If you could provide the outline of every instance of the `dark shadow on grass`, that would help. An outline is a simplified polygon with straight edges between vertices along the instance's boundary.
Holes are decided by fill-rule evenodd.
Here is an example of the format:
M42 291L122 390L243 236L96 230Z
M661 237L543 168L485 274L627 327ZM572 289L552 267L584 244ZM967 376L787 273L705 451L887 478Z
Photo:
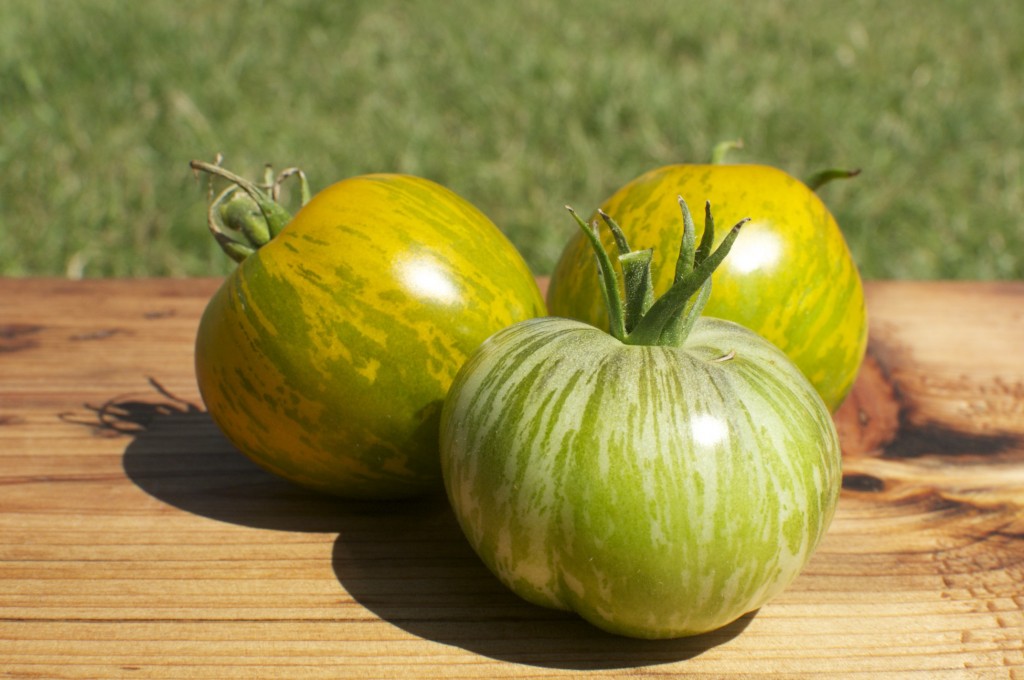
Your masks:
M752 613L717 631L695 637L658 641L636 640L605 633L572 614L530 605L507 589L488 571L467 543L444 497L407 503L401 511L342 525L333 550L333 567L338 580L353 599L385 621L421 638L457 647L498 660L550 668L576 670L609 669L672 663L693 658L739 635L756 615Z
M87 415L65 414L64 420L93 428L94 436L123 437L127 440L122 462L125 473L140 489L163 502L194 514L244 526L299 532L334 532L354 515L375 512L376 503L351 503L307 490L277 477L257 466L235 448L220 432L208 414L197 405L172 395L151 377L150 390L116 396L99 405L86 405Z

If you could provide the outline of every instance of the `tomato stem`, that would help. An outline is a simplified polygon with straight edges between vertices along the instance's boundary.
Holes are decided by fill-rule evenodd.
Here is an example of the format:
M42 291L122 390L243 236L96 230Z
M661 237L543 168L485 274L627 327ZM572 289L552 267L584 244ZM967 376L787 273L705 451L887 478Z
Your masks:
M693 269L656 301L628 341L630 344L679 346L684 342L710 295L711 275L727 255L741 228L749 219L743 219L733 227L717 249L697 264L695 256ZM713 239L714 227L713 221L706 221L704 239ZM689 212L684 200L680 202L685 213ZM711 214L710 205L706 205L706 216ZM693 228L691 219L688 228Z
M243 242L227 234L222 227L227 226L238 231L240 227L235 216L226 216L224 208L233 192L238 188L233 186L226 189L214 199L210 201L207 213L207 221L209 230L224 252L232 259L239 263L256 251L259 246L254 244L260 242L253 229L241 229L248 242ZM229 226L227 222L226 217L231 217Z
M711 163L715 165L725 164L726 157L730 151L743 148L743 140L740 139L722 141L716 144L712 151L711 159Z
M302 207L311 200L311 190L305 173L300 169L296 167L291 167L279 173L271 186L271 197L276 202L280 202L280 191L282 183L293 176L297 176L300 186L300 198Z
M613 219L602 211L598 213L613 235L619 254L618 258L624 279L624 296L620 294L618 280L611 258L601 243L596 221L587 225L570 206L565 206L588 238L596 258L601 290L608 310L610 333L625 344L682 346L704 308L711 293L711 276L727 255L742 226L749 220L745 219L736 224L712 253L714 226L710 203L705 204L705 227L700 244L696 246L695 227L686 202L679 196L684 228L673 286L655 301L651 274L652 250L631 251L621 229Z
M238 186L231 186L221 194L211 207L215 209L222 223L229 228L241 232L254 247L259 247L269 242L270 238L269 228L257 204L249 197L240 192Z
M695 225L687 205L682 197L678 195L684 226L684 230L673 284L677 283L683 279L705 260L710 253L714 236L714 222L710 209L710 203L705 203L705 227L699 247L695 245ZM685 311L669 321L661 334L667 338L680 338L680 342L685 339L702 311L710 295L710 278L697 290L697 295L689 300ZM671 340L668 344L674 344Z
M601 291L608 311L610 332L617 339L624 341L627 336L625 321L624 305L619 294L618 280L611 260L601 243L598 235L596 220L592 226L581 219L572 207L565 206L589 240L596 257L596 263L601 284Z
M823 186L836 179L845 179L855 177L860 174L861 170L857 169L830 168L814 173L804 182L812 191L816 191ZM743 139L738 139L721 141L713 147L710 164L717 165L725 164L727 155L734 150L743 148Z
M626 334L629 334L653 303L653 284L651 278L651 264L654 250L631 251L624 233L616 222L600 208L597 212L611 232L619 250L618 262L623 273L625 297L624 306L624 322Z
M861 170L857 169L850 170L846 169L833 168L820 171L812 175L805 183L811 190L816 192L819 188L832 181L838 179L845 179L855 177L860 174Z
M292 176L299 178L302 205L309 201L310 193L308 182L303 172L296 168L289 168L274 178L273 171L269 165L265 167L263 186L258 185L220 166L220 156L215 163L192 160L189 165L195 173L204 172L210 175L211 189L211 199L207 216L209 230L224 252L236 262L240 262L271 240L291 221L292 215L279 201L281 183ZM232 183L213 199L212 187L215 176ZM238 231L243 238L235 238L225 230Z

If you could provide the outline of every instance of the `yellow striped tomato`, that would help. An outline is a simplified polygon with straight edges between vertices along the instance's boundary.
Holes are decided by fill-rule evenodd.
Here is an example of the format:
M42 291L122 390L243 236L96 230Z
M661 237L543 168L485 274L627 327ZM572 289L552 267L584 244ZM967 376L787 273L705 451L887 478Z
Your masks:
M727 224L750 216L743 237L724 264L714 274L711 296L705 314L733 321L752 329L782 349L806 375L833 412L851 388L864 355L867 339L867 319L861 278L840 229L825 205L809 187L781 170L761 165L715 164L679 164L652 170L621 187L600 207L614 217L635 249L655 248L652 272L656 294L666 292L673 280L672 260L667 260L682 234L677 195L692 203L711 202L717 219ZM549 313L584 321L603 328L608 325L602 299L592 284L595 273L593 256L584 237L578 233L567 245L551 279L548 297ZM611 238L605 235L605 246L611 247Z
M367 175L344 180L318 193L291 218L269 193L216 167L196 162L192 166L230 178L245 189L215 205L228 227L238 227L244 241L217 227L214 209L211 225L221 245L241 263L212 298L202 317L196 344L196 374L204 401L215 422L235 446L267 470L310 488L350 497L379 498L408 496L441 487L437 444L440 409L450 383L469 354L489 335L515 322L544 314L543 300L528 267L511 243L480 211L448 189L426 179L396 174Z

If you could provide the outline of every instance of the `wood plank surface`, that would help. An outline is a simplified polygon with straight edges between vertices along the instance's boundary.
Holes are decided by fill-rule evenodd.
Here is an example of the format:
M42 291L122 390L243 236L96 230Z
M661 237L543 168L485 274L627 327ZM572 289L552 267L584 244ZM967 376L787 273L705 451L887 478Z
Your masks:
M833 528L805 571L780 597L722 630L697 638L652 643L612 637L569 615L534 607L503 589L470 551L442 497L387 504L347 502L308 494L257 469L223 439L203 410L192 372L192 343L199 316L217 280L68 281L0 278L0 678L228 678L690 676L713 677L1024 678L1024 283L873 282L867 286L871 333L869 354L853 393L836 417L844 448L844 488Z

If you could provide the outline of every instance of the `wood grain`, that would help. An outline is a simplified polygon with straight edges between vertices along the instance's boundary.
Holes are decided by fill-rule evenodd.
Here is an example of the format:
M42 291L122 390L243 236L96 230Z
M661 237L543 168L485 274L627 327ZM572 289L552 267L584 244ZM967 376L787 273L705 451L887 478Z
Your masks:
M869 354L854 391L836 417L844 448L844 488L836 520L821 548L800 578L780 597L725 629L702 637L668 642L633 641L603 634L570 615L531 607L503 589L471 553L441 496L397 504L352 503L311 495L256 469L224 440L202 410L192 371L192 344L198 318L217 280L84 281L0 279L0 677L89 678L567 677L587 672L596 676L1024 678L1024 283L869 283L867 290L872 327Z

